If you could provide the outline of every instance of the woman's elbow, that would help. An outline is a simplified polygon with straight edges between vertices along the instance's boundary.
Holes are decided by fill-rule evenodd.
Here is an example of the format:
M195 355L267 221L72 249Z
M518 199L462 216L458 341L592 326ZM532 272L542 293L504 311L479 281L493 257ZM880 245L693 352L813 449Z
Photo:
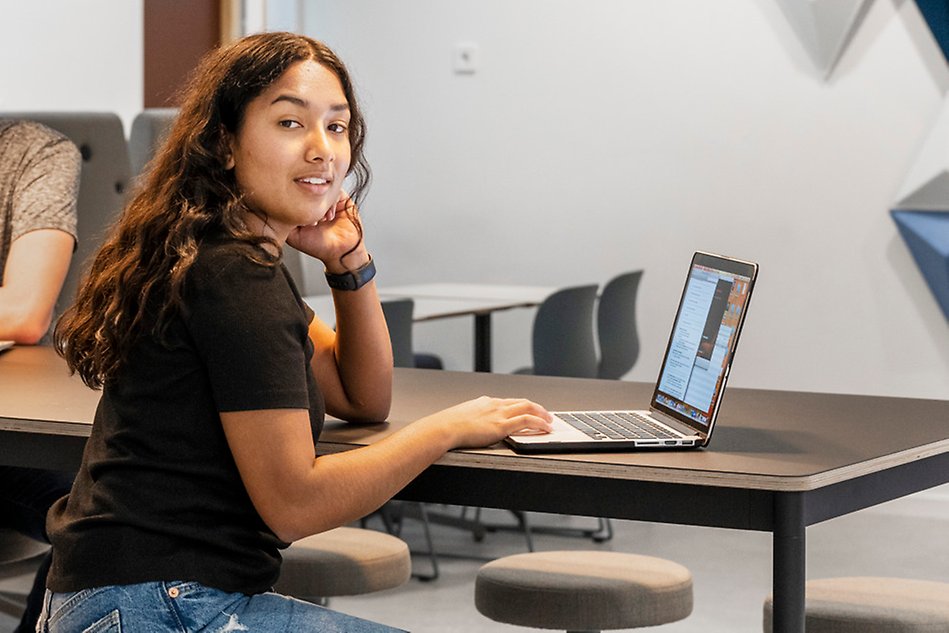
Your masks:
M391 396L384 398L377 398L366 402L354 403L350 412L345 418L347 421L364 423L377 422L383 422L388 418L391 407Z

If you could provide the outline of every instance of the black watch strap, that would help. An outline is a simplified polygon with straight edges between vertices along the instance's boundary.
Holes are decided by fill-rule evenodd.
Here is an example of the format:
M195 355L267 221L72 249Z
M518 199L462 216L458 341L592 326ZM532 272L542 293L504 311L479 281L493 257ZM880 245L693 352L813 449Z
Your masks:
M340 290L354 291L360 288L373 279L376 273L374 262L370 256L369 262L354 271L350 271L340 274L333 274L325 271L325 277L330 288Z

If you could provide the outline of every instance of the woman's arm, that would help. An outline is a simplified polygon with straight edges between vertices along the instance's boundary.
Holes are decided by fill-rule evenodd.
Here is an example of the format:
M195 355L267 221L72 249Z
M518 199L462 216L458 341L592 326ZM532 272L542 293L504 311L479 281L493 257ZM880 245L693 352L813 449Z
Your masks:
M370 282L356 291L333 290L337 327L335 332L318 318L312 320L309 332L315 348L312 365L315 378L324 396L327 413L341 419L353 421L382 421L388 416L391 400L393 360L388 331L374 282Z
M274 410L222 413L221 417L227 440L245 486L258 513L279 538L288 542L342 525L367 515L379 507L447 451L453 448L490 445L519 430L549 431L549 414L540 406L527 400L480 397L423 418L370 446L316 458L306 410Z
M383 421L387 416L390 408L393 359L387 328L374 282L370 282L356 290L332 290L337 319L335 332L317 318L311 323L309 333L315 349L312 364L314 375L324 396L327 414L350 421ZM302 252L320 260L328 273L341 274L359 269L370 261L355 204L343 193L332 212L316 225L295 228L288 237L287 242Z

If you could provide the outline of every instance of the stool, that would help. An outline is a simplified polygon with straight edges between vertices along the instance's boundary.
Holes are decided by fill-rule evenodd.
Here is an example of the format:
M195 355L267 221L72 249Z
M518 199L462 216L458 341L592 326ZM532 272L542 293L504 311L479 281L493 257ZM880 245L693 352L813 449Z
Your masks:
M808 581L805 586L806 603L805 626L808 633L932 633L938 631L949 631L949 583L882 577L844 577ZM772 632L772 596L768 596L764 606L764 632Z
M575 631L593 631L645 627L682 620L690 614L693 606L692 577L688 568L673 562L655 557L613 552L580 550L524 553L505 557L486 564L478 572L475 588L475 604L479 612L495 621L529 627Z
M319 601L328 597L357 595L397 587L408 581L411 573L411 560L407 544L399 538L376 530L341 527L295 541L284 553L280 576L275 586L275 591L300 598Z

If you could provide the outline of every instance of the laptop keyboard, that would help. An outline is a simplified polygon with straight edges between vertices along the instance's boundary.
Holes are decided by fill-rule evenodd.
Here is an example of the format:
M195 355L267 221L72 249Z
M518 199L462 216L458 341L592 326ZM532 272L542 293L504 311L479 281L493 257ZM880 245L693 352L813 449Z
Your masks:
M681 436L668 431L645 416L634 412L619 412L567 413L557 412L556 416L594 439L600 440L645 439L652 438L673 439Z

